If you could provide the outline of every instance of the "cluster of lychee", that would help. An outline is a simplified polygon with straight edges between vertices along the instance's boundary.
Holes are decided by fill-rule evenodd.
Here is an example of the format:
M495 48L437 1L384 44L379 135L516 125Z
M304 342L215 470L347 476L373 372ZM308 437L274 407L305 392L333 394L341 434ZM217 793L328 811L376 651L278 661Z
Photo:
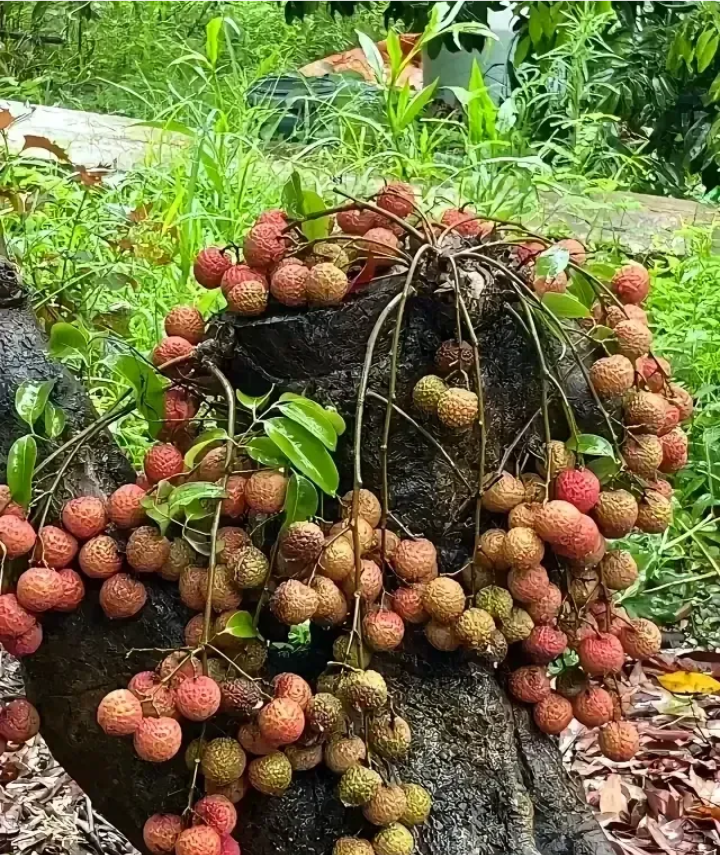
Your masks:
M425 375L418 380L413 389L413 403L421 412L438 418L441 424L454 430L463 431L471 428L478 423L479 400L477 393L466 387L470 384L469 376L474 364L474 354L471 346L466 342L449 340L442 343L438 349L435 359L436 374Z

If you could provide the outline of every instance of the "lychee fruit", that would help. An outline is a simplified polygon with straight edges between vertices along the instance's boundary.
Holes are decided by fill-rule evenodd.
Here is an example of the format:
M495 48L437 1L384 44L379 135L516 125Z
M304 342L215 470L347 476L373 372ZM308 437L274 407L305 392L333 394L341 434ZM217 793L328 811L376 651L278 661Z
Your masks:
M617 341L618 348L621 354L631 359L636 359L647 354L652 345L652 333L646 325L638 321L632 320L626 320L621 322L615 327L614 331Z
M536 257L547 249L547 245L539 241L529 240L516 244L514 251L515 258L520 266L524 266L534 261Z
M522 502L516 506L508 513L508 529L517 528L529 528L534 530L535 516L542 506L540 502Z
M193 809L196 816L195 824L203 823L213 829L220 835L230 834L234 829L237 823L237 811L229 799L221 795L206 795L195 804Z
M361 763L366 757L366 747L364 742L359 736L335 737L325 744L324 753L324 763L334 774L342 774L350 768Z
M678 410L679 421L684 421L690 418L693 412L693 398L685 389L676 384L670 384L668 394L668 402Z
M370 802L379 790L382 784L382 779L378 773L364 766L354 765L343 774L338 786L338 797L345 807L360 807Z
M289 561L297 561L304 564L315 562L320 556L322 552L325 538L322 529L314 523L307 521L299 521L291 524L282 534L280 542L280 551Z
M297 702L289 698L276 698L265 705L258 714L258 723L262 737L272 744L277 746L290 744L297 741L302 734L305 726L305 717L302 709Z
M151 855L173 855L177 838L182 830L182 820L180 816L171 814L153 814L145 823L143 829L143 840Z
M43 564L56 570L64 569L70 565L78 552L78 544L76 539L70 534L62 529L55 526L44 526L39 533L34 558L35 562Z
M178 336L185 339L195 346L205 338L205 324L201 314L197 308L190 306L175 306L167 315L164 322L164 328L167 336Z
M268 303L268 287L258 279L250 279L235 285L227 291L226 296L229 312L247 317L254 317L260 315L266 310Z
M581 242L573 238L567 238L559 241L555 244L556 247L566 249L570 255L570 261L577 266L581 266L585 264L587 257L586 249Z
M622 307L611 305L607 307L605 314L605 325L613 329L621 322L625 320L633 320L648 326L648 320L647 313L639 306L632 304L627 304Z
M346 597L337 584L325 576L317 575L309 585L318 597L318 605L312 617L313 622L324 627L329 627L341 624L347 616L349 610Z
M600 563L599 569L603 583L608 588L612 590L625 590L630 587L637 581L639 574L637 564L631 553L625 550L614 550L607 553Z
M659 467L662 472L667 473L673 473L678 471L684 467L687 463L688 455L688 438L681 428L675 428L659 438L662 451L662 458Z
M515 600L521 603L527 603L540 600L548 593L549 581L547 572L543 566L538 564L526 570L511 570L507 578L507 585Z
M564 652L567 646L567 637L563 631L550 626L543 625L534 627L530 634L523 642L523 650L533 663L542 665L548 664Z
M504 571L510 568L505 559L504 545L506 536L506 532L500 529L487 529L480 537L476 554L476 560L483 564L489 564L490 568L500 571Z
M373 255L377 266L382 267L390 266L398 256L399 241L397 237L390 228L382 227L375 227L367 231L363 238L358 241L358 248L364 253Z
M307 295L306 284L310 271L306 266L301 264L285 265L274 272L270 281L270 292L275 299L285 306L294 307L304 306L307 302Z
M337 226L345 233L351 235L362 235L374 227L378 219L377 215L374 211L367 209L345 209L337 213Z
M242 517L246 509L245 489L248 479L245 475L230 475L227 479L225 490L226 496L222 501L221 512L223 516L235 519Z
M377 651L386 651L394 649L401 644L405 630L404 623L400 615L387 609L378 609L367 614L363 621L363 636L370 649Z
M151 359L154 366L162 370L167 363L182 357L189 357L194 351L194 346L184 338L177 336L168 336L159 342L152 351Z
M663 459L663 447L659 437L652 435L640 435L625 441L622 451L627 469L641 477L650 479L654 477Z
M668 402L659 394L647 391L631 392L624 401L625 424L633 433L644 432L658 434L665 424L669 407Z
M581 513L586 514L593 508L598 499L600 491L600 483L596 475L589 469L568 469L559 473L554 484L554 499L565 501L575 506Z
M553 277L543 276L535 276L532 283L533 289L538 296L542 296L547 293L566 293L568 286L568 279L566 273L561 271Z
M437 553L435 547L430 540L423 538L409 539L401 541L396 550L394 558L394 569L398 576L405 582L414 583L429 581L437 574Z
M233 265L231 260L219 247L208 247L198 253L193 266L193 271L196 281L205 288L213 289L219 287L224 273Z
M634 262L630 262L619 269L614 275L611 281L611 288L623 303L639 304L645 300L649 292L650 284L650 278L647 269L641 264Z
M266 795L279 797L283 795L292 781L292 767L289 760L283 753L277 751L250 761L248 769L248 780L253 788Z
M508 472L503 472L500 477L493 480L485 489L482 496L482 506L492 513L506 513L525 500L525 488L521 481Z
M146 454L144 460L144 471L149 481L154 484L160 481L172 478L184 472L185 466L183 456L179 449L171 443L162 443L151 447Z
M629 721L611 721L600 730L598 739L601 752L604 756L616 762L625 762L631 760L637 753L640 746L637 728Z
M461 585L455 580L445 576L432 580L425 585L422 595L423 606L432 619L441 624L448 624L458 619L465 609L465 593Z
M414 585L409 587L403 587L399 588L394 592L392 602L392 608L400 617L404 622L412 624L421 624L427 622L430 617L423 607L422 600L422 585Z
M126 556L128 563L136 572L145 573L158 572L166 562L170 554L170 541L156 528L152 526L141 526L133 531L128 540L126 548Z
M134 528L142 524L146 518L145 510L142 506L142 501L145 497L146 493L141 487L135 484L127 484L120 487L110 495L107 504L107 512L110 519L118 528L123 529Z
M348 277L343 270L328 262L324 262L314 266L309 272L305 280L305 291L307 300L311 305L330 306L339 304L347 292L349 285Z
M272 681L272 685L275 697L289 699L298 704L304 712L312 697L312 690L309 685L303 678L296 674L289 672L285 672L275 676Z
M80 550L79 559L80 568L88 577L98 579L107 579L122 569L123 557L119 550L117 542L111 537L107 535L99 535L86 542Z
M510 529L507 533L504 543L505 560L513 570L523 571L529 570L539 564L544 557L545 547L540 537L531 528L518 527Z
M443 342L438 349L435 356L435 364L439 373L445 375L459 371L469 372L474 362L474 352L472 347L468 342L462 341L459 346L456 340L452 339Z
M476 212L470 208L465 208L461 210L456 208L449 208L444 211L440 218L440 223L460 235L466 237L484 237L492 232L494 225L492 222L483 220L477 216Z
M640 356L635 362L635 368L648 390L652 392L662 392L671 376L672 370L669 362L661 357L649 356Z
M468 429L477 423L478 413L478 396L473 392L465 389L452 387L446 390L439 398L437 402L437 415L441 422L448 427L460 430Z
M590 367L589 374L593 387L599 396L605 398L612 398L622 396L634 386L635 373L632 362L626 356L619 354L610 356L599 359Z
M362 518L373 528L377 528L381 519L381 505L374 493L367 489L361 488L358 495L358 514ZM341 511L343 519L350 519L352 512L353 491L349 491L341 498Z
M163 436L180 437L180 432L186 430L190 421L197 415L197 401L183 388L172 388L165 391L163 399Z
M652 621L642 618L631 621L630 625L624 622L619 632L619 640L626 654L634 659L646 659L656 654L660 651L662 643L662 635L660 629Z
M97 721L99 725L106 734L112 736L126 736L135 733L143 718L143 711L139 700L132 692L126 689L118 689L107 694L100 702L97 712Z
M29 613L19 602L14 593L0 595L0 636L10 638L18 638L32 629L36 622L35 616Z
M573 718L573 711L572 704L565 698L552 691L548 696L536 704L533 708L533 718L537 727L544 733L556 735L560 733L569 725Z
M219 834L208 825L197 825L181 831L177 838L174 851L176 855L222 855L222 842Z
M16 593L17 601L23 608L35 613L47 611L53 608L59 601L62 594L62 585L57 572L52 569L44 567L31 567L20 575L17 582Z
M220 707L221 695L220 688L216 681L206 676L197 676L182 681L175 691L175 703L180 714L191 721L204 721L213 716Z
M547 624L553 622L558 615L560 611L562 603L562 593L558 587L552 583L548 583L547 591L544 596L539 599L530 601L525 605L528 613L536 624Z
M146 587L138 580L124 573L118 573L104 581L100 589L99 600L102 610L109 619L120 619L132 617L138 613L144 607L147 597Z
M270 606L273 613L278 620L288 625L298 625L311 618L318 607L318 597L313 589L299 581L291 579L281 583L275 591L270 602Z
M27 521L11 515L0 516L0 543L4 548L3 553L7 558L12 559L28 553L32 550L36 542L36 534L34 529Z
M528 612L520 608L513 608L509 617L502 621L502 632L509 644L521 641L528 637L534 628L534 623Z
M605 689L595 686L590 686L575 697L572 702L574 717L582 724L589 728L601 726L612 720L614 709L612 697Z
M210 741L203 752L201 762L201 770L206 778L221 785L228 784L240 777L245 770L246 762L246 755L238 741L227 737L220 737Z
M604 537L613 538L625 537L633 528L637 519L638 511L638 505L634 496L626 490L601 491L593 513L594 517L600 531Z
M221 693L221 709L225 714L242 718L250 718L262 707L262 693L256 682L237 677L223 681L220 685Z
M178 581L182 571L189 567L191 563L196 556L189 544L181 538L175 538L171 543L168 557L158 572L161 577L168 581ZM225 557L223 551L219 549L219 556Z
M578 648L578 653L580 664L585 672L592 676L599 676L608 673L615 673L621 670L625 660L625 654L622 646L617 637L609 633L593 633L581 641Z
M238 285L249 281L259 283L263 286L266 293L269 287L267 279L263 273L253 269L247 265L243 264L237 264L228 269L223 276L221 283L221 288L223 295L227 298L230 292Z
M194 611L202 611L205 607L207 587L207 569L202 567L194 566L187 566L181 573L178 582L178 586L181 600L186 606Z
M57 572L61 583L61 593L58 601L55 606L55 611L68 612L75 610L83 599L85 594L85 589L83 581L77 572L69 568L66 568Z
M360 581L358 592L361 600L366 603L372 603L376 601L380 595L383 589L383 575L382 571L376 562L368 559L362 559L361 566ZM341 585L342 590L348 600L351 600L355 595L355 577L354 573L344 579Z
M8 653L17 658L21 658L32 655L38 650L42 643L43 637L43 632L42 627L39 623L35 623L28 631L21 635L14 638L0 636L0 643Z
M398 784L388 786L381 786L373 798L363 808L363 814L366 820L375 826L384 826L398 821L407 808L407 800L404 792Z
M515 699L525 703L539 703L551 694L551 683L546 668L536 665L520 667L511 673L508 680L508 687L511 694Z
M40 717L35 707L25 698L12 700L0 710L0 737L7 742L24 743L31 739L40 731Z
M263 584L268 573L269 567L269 562L266 556L256 547L249 545L240 552L235 560L233 568L235 586L241 589L257 588Z
M415 191L411 185L404 182L391 182L381 191L377 198L377 205L384 210L394 214L402 219L406 218L414 211L415 203Z
M249 508L260 513L271 514L279 513L284 505L288 480L282 473L272 470L262 470L253 473L245 484L245 500Z
M636 525L639 530L648 534L661 534L671 525L673 513L671 500L659 493L649 489L643 495L638 504L638 513Z
M438 403L447 390L445 382L439 377L435 375L427 375L420 378L413 389L413 402L417 408L426 413L431 414L436 414L438 409Z
M283 226L273 222L257 222L246 235L243 244L243 255L246 262L250 267L265 271L277 264L282 258L287 248L287 240L282 236Z
M483 648L489 643L495 630L495 623L491 615L481 608L472 607L464 611L455 623L454 628L457 636L463 645L475 649Z

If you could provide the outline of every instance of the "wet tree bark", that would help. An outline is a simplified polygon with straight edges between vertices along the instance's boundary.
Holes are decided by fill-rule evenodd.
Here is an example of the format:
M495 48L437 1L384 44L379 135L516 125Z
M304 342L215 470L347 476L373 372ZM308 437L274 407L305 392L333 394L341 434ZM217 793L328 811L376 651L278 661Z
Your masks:
M397 771L402 779L424 784L433 792L434 808L430 821L416 836L421 855L610 855L611 850L575 783L567 778L554 742L535 731L526 711L509 701L495 671L460 654L438 654L420 639L412 639L406 652L378 657L377 666L386 676L398 711L409 720L414 732L413 752ZM156 767L136 759L129 741L106 738L95 723L95 707L104 693L124 685L133 673L155 665L161 653L127 654L133 648L169 648L182 643L182 629L189 615L171 584L150 582L148 605L137 618L110 626L102 614L92 582L87 599L76 613L44 617L45 641L38 653L23 663L28 695L41 711L43 735L54 755L91 797L96 807L142 850L141 828L148 815L159 810L183 810L189 777L181 757ZM303 390L351 417L368 332L399 281L390 281L334 310L272 316L253 321L222 320L217 328L227 371L235 384L249 393L276 382L285 390ZM477 436L443 436L429 420L422 425L441 441L455 461L455 468L400 415L395 416L390 455L391 508L412 532L425 534L441 544L444 570L456 569L472 543L472 473L477 471ZM329 855L334 838L364 829L360 811L343 809L333 795L335 780L323 770L300 774L283 800L249 794L241 804L238 837L246 855ZM501 307L497 293L472 304L483 351L491 468L537 407L538 387L535 356ZM58 379L52 399L66 409L74 432L95 418L79 384L45 356L46 343L5 267L0 298L0 453L3 463L11 442L24 431L12 412L15 389L23 378ZM397 404L409 413L412 384L430 369L439 342L454 335L453 316L422 295L410 300L400 362ZM108 435L100 435L72 466L63 489L104 494L132 475ZM366 486L378 489L379 435L385 407L369 399L365 445L362 451ZM386 393L389 330L381 339L370 387L379 395ZM320 660L291 662L280 650L270 660L276 670L296 669L312 677L323 667ZM349 487L350 443L344 441L339 460L345 488ZM528 431L521 445L530 454L534 440ZM318 639L321 649L329 646L332 637L323 632Z

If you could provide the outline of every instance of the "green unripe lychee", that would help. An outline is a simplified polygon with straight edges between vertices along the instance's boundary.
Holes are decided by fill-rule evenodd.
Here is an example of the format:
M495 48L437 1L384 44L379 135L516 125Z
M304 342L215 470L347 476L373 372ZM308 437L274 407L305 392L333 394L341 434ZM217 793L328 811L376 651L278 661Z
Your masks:
M378 773L366 767L357 765L350 768L343 775L338 785L338 798L347 807L361 807L369 802L376 794L382 783L382 779Z
M429 815L432 805L432 798L429 792L423 787L417 784L403 784L402 787L405 793L407 802L407 807L400 820L405 825L411 827L425 822Z
M417 408L426 413L434 415L437 411L437 406L441 396L447 391L447 387L444 381L439 377L435 375L428 375L421 378L416 384L413 390L413 402Z
M405 826L398 823L392 823L380 831L373 839L373 846L377 855L411 855L414 850L414 839L412 834Z
M513 600L512 596L508 590L495 585L491 585L481 589L476 596L476 606L490 614L494 619L502 621L507 620L510 616L513 606Z

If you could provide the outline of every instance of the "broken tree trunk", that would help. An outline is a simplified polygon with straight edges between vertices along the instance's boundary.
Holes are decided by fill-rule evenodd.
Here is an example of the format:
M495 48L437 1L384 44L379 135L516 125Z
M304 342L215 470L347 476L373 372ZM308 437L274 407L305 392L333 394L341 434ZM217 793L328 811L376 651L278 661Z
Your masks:
M412 753L397 769L403 780L421 783L433 793L434 807L429 822L418 831L418 851L424 855L539 855L610 855L611 850L577 787L566 775L554 741L536 732L526 710L509 701L494 670L460 654L440 654L419 637L410 639L403 652L378 656L375 665L386 676L396 709L409 720L414 736ZM97 704L106 692L125 685L132 674L155 665L163 653L129 653L134 648L171 648L182 644L182 629L191 613L180 603L175 585L151 581L147 605L136 619L110 624L99 608L95 583L77 613L44 617L45 642L37 653L23 662L28 695L41 712L43 734L56 758L85 790L102 813L142 849L142 824L153 811L181 811L186 803L189 775L181 758L156 766L138 760L129 741L107 738L94 722ZM333 310L281 314L251 321L221 320L217 335L227 357L223 367L235 385L252 394L275 382L285 390L304 390L351 419L366 342L375 319L401 283L391 280ZM472 545L477 439L467 435L443 439L430 422L422 425L442 442L455 466L404 417L396 413L391 436L390 465L391 509L410 531L431 537L440 545L444 571L457 569ZM284 799L273 799L250 792L241 804L237 836L246 855L328 855L336 837L363 830L361 812L343 809L333 794L335 779L324 769L299 774ZM538 382L535 355L501 307L501 300L490 292L472 307L482 348L489 425L489 471L538 407ZM71 430L78 430L95 418L78 384L44 355L45 342L23 300L5 281L7 296L0 305L0 373L0 454L23 432L13 413L14 390L21 379L58 377L54 400L71 414ZM409 395L415 381L430 370L438 343L454 335L453 320L427 299L418 296L409 302L398 375L398 406L410 413ZM69 491L107 492L131 474L107 435L100 435L78 458L65 485ZM377 398L369 398L362 466L366 487L378 489L380 431L385 407ZM270 669L295 670L312 678L322 669L325 658L291 660L283 649L271 653ZM380 339L370 387L376 395L385 395L390 329ZM349 439L339 458L344 488L349 488ZM331 634L316 633L320 649L330 647ZM532 450L532 437L526 436L522 447Z

